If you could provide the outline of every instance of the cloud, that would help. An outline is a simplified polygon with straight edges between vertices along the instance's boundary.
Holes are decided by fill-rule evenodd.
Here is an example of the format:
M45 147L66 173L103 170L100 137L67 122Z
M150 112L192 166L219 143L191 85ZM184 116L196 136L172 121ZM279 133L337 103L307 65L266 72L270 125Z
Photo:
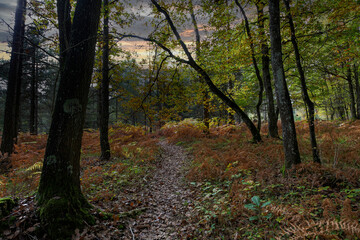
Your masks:
M0 3L0 19L2 20L11 26L12 25L14 24L14 14L16 7L16 1L12 0L2 0L2 3ZM7 41L9 37L9 33L5 24L1 21L0 24L0 42L5 42Z
M0 3L0 11L5 11L9 10L13 11L15 9L13 5L4 3Z

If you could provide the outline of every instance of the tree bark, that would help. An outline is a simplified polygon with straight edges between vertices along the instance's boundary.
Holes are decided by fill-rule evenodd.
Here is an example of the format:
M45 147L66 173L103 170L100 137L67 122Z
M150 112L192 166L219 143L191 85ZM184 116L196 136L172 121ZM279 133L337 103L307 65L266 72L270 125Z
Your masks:
M271 50L271 61L272 65L278 104L280 112L281 121L282 125L282 130L284 150L285 156L285 166L287 169L291 168L294 164L298 164L301 162L296 135L295 125L294 121L293 112L291 101L285 78L282 56L281 36L280 31L280 13L279 0L269 0L270 24Z
M356 91L355 90L356 94L356 98L357 114L357 119L360 119L360 89L359 80L358 65L354 64L353 68L354 74L355 85Z
M348 85L349 90L350 104L351 120L355 120L356 118L356 106L354 92L354 88L352 80L351 68L349 67L348 66L347 74L347 78L346 78Z
M26 0L18 0L17 5L15 16L15 23L13 37L11 57L10 64L9 76L8 80L6 102L5 101L4 121L3 132L1 146L1 153L4 154L6 153L10 155L14 152L14 143L16 143L17 136L18 130L19 114L20 104L21 84L22 76L22 63L23 47L25 27Z
M84 222L91 222L94 220L88 212L89 205L81 192L80 185L80 150L87 103L94 61L96 38L100 16L101 0L78 0L73 21L69 45L64 63L64 67L62 71L54 110L45 153L43 168L40 181L38 193L38 203L41 222L45 225L49 236L53 239L70 239L72 234L76 228L82 229ZM59 20L61 26L61 17Z
M58 24L59 31L60 53L60 70L61 72L64 68L64 64L67 52L69 48L70 41L71 27L71 8L70 1L68 0L58 0L57 2Z
M29 121L30 125L30 134L33 135L37 135L37 72L36 53L36 47L33 47L32 64L32 71L31 86L31 90L30 109L30 117Z
M277 122L278 122L278 115L276 114L274 100L273 91L271 82L270 65L269 50L264 29L264 24L265 20L264 13L263 8L264 10L264 5L262 1L257 4L258 20L259 32L261 44L262 64L262 77L264 85L266 95L267 99L268 111L267 110L268 118L268 130L270 137L275 138L279 138Z
M290 28L291 36L291 40L294 50L296 61L297 68L300 76L301 88L304 101L309 111L308 120L310 134L312 151L313 158L313 162L320 163L321 162L318 150L315 129L315 113L314 104L311 100L308 93L304 70L302 66L300 52L298 47L296 35L295 28L290 9L290 5L289 0L283 0L287 11L287 16Z
M100 100L101 98L100 109L100 131L101 159L104 160L110 160L110 146L108 138L109 113L109 81L110 83L109 76L109 5L108 0L103 0L104 15L103 38L103 54L102 59L103 63L102 70L101 95Z

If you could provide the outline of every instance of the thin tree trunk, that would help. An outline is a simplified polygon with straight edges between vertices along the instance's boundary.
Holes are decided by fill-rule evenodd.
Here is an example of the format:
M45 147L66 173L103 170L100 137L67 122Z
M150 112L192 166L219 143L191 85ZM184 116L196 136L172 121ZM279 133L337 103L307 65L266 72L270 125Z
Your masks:
M17 136L18 130L20 98L21 90L22 66L22 60L23 46L25 27L26 0L18 0L17 5L15 16L15 23L13 37L11 57L6 100L5 104L3 132L1 146L1 153L4 154L6 153L10 155L14 152L14 143L16 143Z
M356 107L357 111L357 119L360 119L360 91L359 78L358 67L355 63L353 67L354 75L355 84L356 92L355 90L356 94L356 103L357 109Z
M102 57L103 63L102 74L101 91L101 95L100 100L101 98L100 117L100 131L101 159L104 160L110 160L110 146L108 138L109 113L109 5L108 0L103 0L104 15L103 38L104 43L103 44L103 59Z
M356 106L354 92L354 88L352 80L351 68L349 67L348 66L347 75L347 81L349 90L350 104L351 119L354 120L356 119Z
M308 94L305 76L301 61L301 58L297 42L295 28L290 9L290 5L289 0L283 0L287 11L287 16L290 27L291 35L291 39L295 54L297 68L299 73L303 98L306 105L308 109L308 120L311 142L312 152L313 158L313 162L321 163L320 157L318 151L315 130L315 113L314 104L311 100Z
M294 120L293 111L291 101L285 78L284 67L283 69L282 51L280 29L280 15L279 0L269 0L270 24L271 50L271 56L273 72L275 82L275 86L280 114L282 126L282 130L284 150L285 156L285 166L287 169L291 168L294 164L298 164L301 162L296 135L295 125Z
M246 124L252 135L254 142L261 142L261 136L258 130L245 112L233 101L222 92L212 81L210 77L204 69L196 63L189 50L186 45L181 38L180 35L175 26L167 11L159 5L156 0L151 0L151 1L157 9L160 12L164 15L166 19L176 38L180 44L185 53L188 58L188 61L179 58L175 58L178 60L189 65L196 71L201 75L211 91L216 95L228 106L235 111L244 122Z
M259 132L261 129L261 105L263 100L263 96L264 86L263 82L257 62L257 60L255 54L255 47L253 42L253 38L251 32L249 22L245 12L242 6L238 0L235 0L235 2L239 8L244 18L245 22L245 27L248 37L250 41L250 45L251 53L253 64L258 81L259 86L258 101L257 106L256 104L256 109L258 121L258 125L257 127Z
M270 65L269 50L264 29L264 24L265 20L264 13L263 8L264 10L264 5L261 0L257 5L258 15L259 33L261 40L262 65L262 76L266 95L267 99L268 109L267 113L268 115L268 130L270 137L275 138L279 138L277 122L278 122L278 115L276 114L274 100L273 91L271 82Z
M96 38L100 16L101 0L78 0L74 16L69 46L64 63L64 67L61 73L61 77L45 153L43 167L37 197L41 222L45 225L50 239L70 239L76 228L81 229L85 222L91 223L94 220L88 212L90 206L81 192L80 183L80 152L87 102L94 62Z
M201 41L200 34L197 22L194 11L193 4L192 0L189 0L190 15L194 29L195 35L195 43L196 55L195 59L199 59L201 51L201 45L200 47ZM210 122L210 114L209 109L210 109L208 89L207 89L205 85L204 88L202 92L203 96L203 122L205 126L207 134L208 132L209 134Z
M36 85L37 78L36 74L37 70L36 61L36 49L34 46L33 50L32 63L32 71L31 86L31 90L30 109L30 120L29 118L30 127L29 125L30 133L31 135L35 135L37 134L36 117L36 90L37 92Z

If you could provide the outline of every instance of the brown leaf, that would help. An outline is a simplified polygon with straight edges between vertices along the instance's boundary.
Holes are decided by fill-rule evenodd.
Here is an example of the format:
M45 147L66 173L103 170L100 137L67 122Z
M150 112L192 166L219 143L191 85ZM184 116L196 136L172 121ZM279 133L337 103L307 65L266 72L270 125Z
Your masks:
M36 229L36 228L34 225L33 227L29 227L26 231L26 232L30 233L35 231Z

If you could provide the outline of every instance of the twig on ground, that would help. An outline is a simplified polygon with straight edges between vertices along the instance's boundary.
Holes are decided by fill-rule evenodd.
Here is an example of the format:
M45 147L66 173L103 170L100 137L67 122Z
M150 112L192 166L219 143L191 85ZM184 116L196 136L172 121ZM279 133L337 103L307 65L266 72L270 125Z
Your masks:
M132 229L131 226L129 226L131 234L132 234L132 239L135 240L135 237Z

